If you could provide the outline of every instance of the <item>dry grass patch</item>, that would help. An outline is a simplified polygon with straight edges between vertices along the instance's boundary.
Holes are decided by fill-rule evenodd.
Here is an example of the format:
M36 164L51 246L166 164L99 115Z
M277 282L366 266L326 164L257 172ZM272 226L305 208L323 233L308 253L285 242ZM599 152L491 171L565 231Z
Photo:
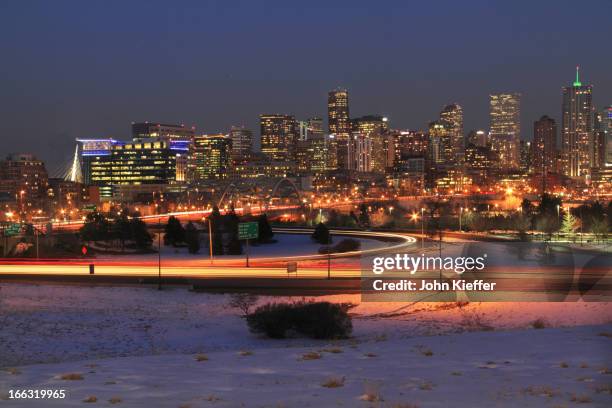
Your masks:
M453 371L452 373L451 371L451 375L456 376L462 376L462 372L457 371Z
M551 398L560 393L557 390L549 386L530 386L522 390L524 393L533 396L539 396L544 397Z
M200 353L195 356L195 360L198 362L207 361L209 360L208 356L205 354Z
M419 408L418 405L410 403L398 403L391 405L391 408Z
M205 400L209 402L216 402L221 400L222 399L213 394L211 394L207 396Z
M316 352L310 352L303 354L299 360L317 360L322 358L322 356L320 353Z
M597 334L599 335L598 336L606 337L608 338L612 338L612 332L601 332Z
M68 380L72 381L77 380L83 380L84 378L82 374L78 373L68 373L66 374L62 374L60 377L61 380Z
M566 362L561 362L559 365L560 368L568 368L569 366L570 365Z
M336 388L344 386L345 381L345 377L331 377L321 384L322 387L331 388Z
M581 363L580 366L580 368L587 368L590 366L586 363Z
M88 397L83 400L84 403L94 403L98 401L97 397L96 397L92 395Z
M578 395L576 394L572 394L570 401L574 402L575 403L591 403L592 401L591 397L587 396L589 395L583 394Z
M252 351L244 350L242 351L240 351L239 354L241 356L252 356L253 354L253 352Z
M434 355L433 351L431 349L425 348L426 349L421 349L420 351L422 355L427 356L429 357Z
M384 401L380 393L380 388L378 384L374 383L367 382L364 384L365 392L359 398L360 400L370 402L380 402Z
M612 384L603 384L595 387L595 392L599 394L612 394Z
M19 369L15 368L6 368L5 371L10 374L13 375L20 375L21 373L21 371Z
M370 353L365 353L364 356L370 358L378 357L377 356L377 354L369 352Z
M111 404L117 404L122 402L122 399L120 397L116 397L116 396L111 398L107 401Z
M343 351L341 348L335 347L334 348L330 348L322 349L321 352L325 352L334 354L343 353Z
M605 367L600 370L599 371L600 374L612 374L612 371L606 367Z

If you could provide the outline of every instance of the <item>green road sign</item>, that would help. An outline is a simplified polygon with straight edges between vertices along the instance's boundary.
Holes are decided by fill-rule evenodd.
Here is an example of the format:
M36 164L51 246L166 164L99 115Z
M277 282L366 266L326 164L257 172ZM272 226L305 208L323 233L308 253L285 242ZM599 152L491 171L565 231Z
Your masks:
M258 222L246 222L244 223L239 223L238 226L239 239L243 240L244 239L258 239Z
M4 233L5 236L13 236L18 235L21 231L21 224L13 223L11 223L5 228Z
M89 205L84 205L82 209L84 210L82 211L96 211L97 207L95 204L87 204Z

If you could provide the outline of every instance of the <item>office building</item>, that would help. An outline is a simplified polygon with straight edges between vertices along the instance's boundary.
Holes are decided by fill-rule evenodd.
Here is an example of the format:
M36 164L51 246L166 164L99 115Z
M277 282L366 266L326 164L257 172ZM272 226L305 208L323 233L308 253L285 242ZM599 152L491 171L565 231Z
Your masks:
M348 164L347 147L348 141L351 135L351 123L349 113L349 102L347 90L338 88L328 93L328 128L329 134L335 135L335 140L337 144L337 150L338 154L337 161L338 168L343 169L348 169Z
M253 134L251 130L247 129L243 126L232 126L229 133L232 144L231 154L233 163L240 163L248 160L252 152L253 140Z
M387 166L387 151L388 147L387 138L389 129L388 120L386 117L378 115L368 115L351 120L352 133L358 133L369 139L371 144L371 164L370 162L371 171L379 173L384 173Z
M232 140L228 135L220 134L213 134L211 135L199 135L194 137L193 145L191 153L191 159L193 164L194 178L197 181L216 179L224 179L228 177L231 171L232 144Z
M465 148L464 143L463 112L462 107L456 103L445 106L440 113L440 123L446 128L450 152L449 154L450 165L460 165L463 161Z
M492 149L496 154L498 158L497 164L500 169L507 170L515 170L519 168L520 156L520 94L516 93L500 93L490 95L490 140Z
M571 86L564 87L562 93L562 118L561 137L563 156L564 174L573 178L588 181L594 162L594 151L593 116L594 112L592 100L592 85L582 85L579 75L579 70L577 66L575 80Z
M294 117L290 115L274 114L261 114L260 119L261 145L261 152L269 156L272 161L294 161L299 133L298 125Z
M533 168L534 173L539 176L545 177L550 173L555 172L556 168L557 146L557 128L555 120L545 115L538 120L534 122L534 128L532 148Z

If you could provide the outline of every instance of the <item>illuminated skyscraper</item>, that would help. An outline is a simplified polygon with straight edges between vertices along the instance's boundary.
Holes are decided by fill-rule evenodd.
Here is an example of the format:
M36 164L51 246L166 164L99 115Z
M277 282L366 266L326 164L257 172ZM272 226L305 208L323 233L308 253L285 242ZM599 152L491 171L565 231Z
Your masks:
M278 114L261 114L260 119L261 145L261 151L268 156L271 160L280 161L290 161L295 159L295 152L299 135L298 126L294 116Z
M582 84L579 77L579 68L576 67L576 78L572 85L563 88L562 117L562 143L564 174L574 178L589 178L594 161L593 119L592 86Z
M352 127L352 131L360 134L369 138L372 146L371 159L371 171L380 173L384 173L387 163L387 147L386 140L389 129L387 118L379 115L369 115L356 118L351 121Z
M557 147L557 128L555 120L545 115L538 120L534 122L534 130L532 148L533 168L535 174L542 177L546 177L548 173L555 172L556 167Z
M463 162L465 148L464 143L463 115L463 111L461 106L455 103L444 107L440 114L440 122L445 126L449 140L449 150L448 164L457 165Z
M192 158L194 164L195 180L220 179L227 178L230 170L232 144L232 140L228 135L218 134L213 135L200 135L195 137L193 145Z
M329 133L335 135L335 140L337 144L337 149L338 155L337 159L338 163L338 168L344 169L348 169L347 144L351 134L351 123L349 113L349 108L348 91L344 89L336 89L328 93L328 127Z
M372 159L373 147L372 138L359 132L353 132L349 140L347 153L348 155L349 170L360 172L369 172L373 171L373 164Z
M605 143L605 162L604 166L607 168L612 168L612 106L608 106L600 113L599 130L601 132L603 132Z
M252 150L252 130L247 129L243 126L232 126L230 131L229 136L232 142L232 152L231 156L234 163L238 163L243 162L248 160L251 154Z
M432 164L437 167L441 167L449 163L452 157L452 150L448 130L441 121L434 121L429 123L429 146L430 150L429 155L430 155Z
M514 170L519 168L520 153L519 154L520 138L520 94L516 93L501 93L490 95L490 138L492 151L495 152L498 158L497 164L500 169L509 170Z

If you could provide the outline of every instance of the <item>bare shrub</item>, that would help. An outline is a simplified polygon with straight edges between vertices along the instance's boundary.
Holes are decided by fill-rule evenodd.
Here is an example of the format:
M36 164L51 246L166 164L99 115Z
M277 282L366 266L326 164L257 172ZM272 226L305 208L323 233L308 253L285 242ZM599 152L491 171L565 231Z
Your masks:
M84 378L82 374L78 373L68 373L66 374L62 374L60 377L61 380L72 380L70 381L77 380L83 380Z
M96 397L92 395L88 397L83 400L84 403L94 403L98 401L97 397Z
M235 293L230 296L229 306L236 309L239 309L243 318L249 315L250 311L257 303L259 299L257 295L249 293Z
M311 360L315 360L323 358L321 357L323 356L319 353L315 352L310 352L303 354L299 360L305 360L303 361Z
M195 356L195 360L198 362L207 361L209 360L208 356L206 354L200 353Z
M321 384L323 386L321 387L332 388L336 388L344 386L345 381L345 377L331 377Z
M543 318L539 318L537 319L531 323L531 326L535 329L543 329L547 327L548 325L544 319Z

